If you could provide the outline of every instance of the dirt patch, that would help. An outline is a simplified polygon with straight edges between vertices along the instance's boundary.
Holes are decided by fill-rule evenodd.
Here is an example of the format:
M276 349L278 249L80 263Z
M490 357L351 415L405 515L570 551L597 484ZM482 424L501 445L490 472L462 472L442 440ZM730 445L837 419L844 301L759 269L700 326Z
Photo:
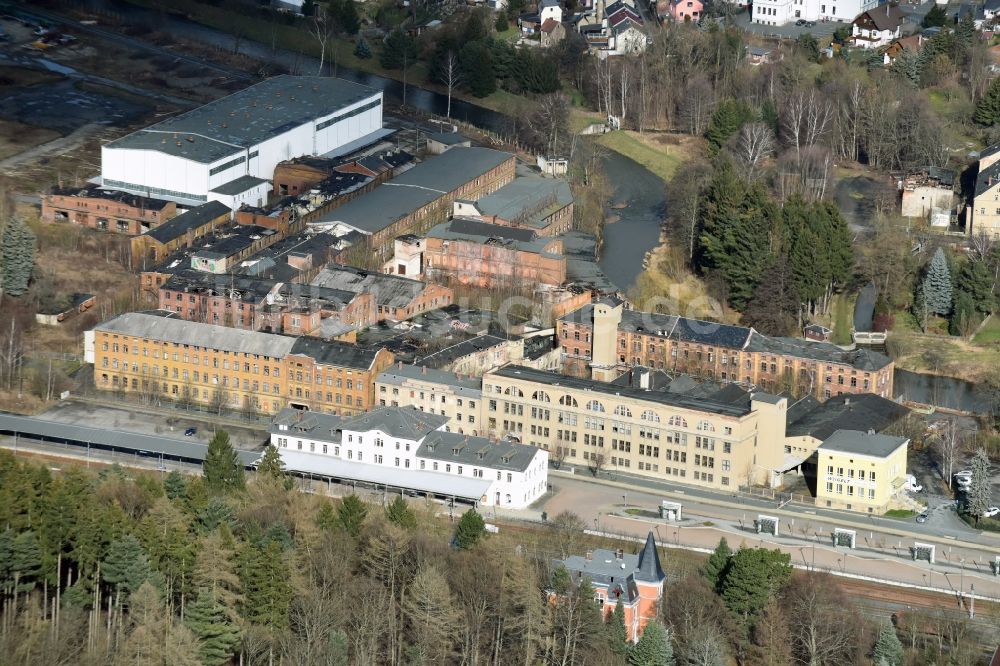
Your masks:
M15 87L32 86L40 84L53 83L63 78L61 75L51 72L5 65L0 65L0 94L7 94L9 88Z
M1 160L57 138L62 135L58 132L53 130L37 127L14 121L0 119L0 160Z

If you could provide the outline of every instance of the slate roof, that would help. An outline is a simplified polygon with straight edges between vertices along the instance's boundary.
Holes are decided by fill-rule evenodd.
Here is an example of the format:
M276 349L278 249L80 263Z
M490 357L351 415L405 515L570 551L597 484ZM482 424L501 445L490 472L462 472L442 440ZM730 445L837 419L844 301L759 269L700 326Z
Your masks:
M866 17L879 31L892 31L898 28L906 17L898 6L887 3L876 8L863 13L854 20L855 24L863 23Z
M95 330L142 338L158 340L224 351L253 354L274 358L282 358L291 352L296 341L291 337L232 328L218 325L188 321L145 312L132 312L122 314L96 326Z
M147 235L162 244L166 244L191 230L196 229L215 219L231 212L228 207L217 201L211 201L191 209L146 232Z
M235 154L294 128L332 114L341 108L381 94L375 89L345 80L328 77L280 75L266 80L233 94L143 129L106 144L108 148L152 150L207 164Z
M532 229L512 227L493 224L470 218L458 217L436 226L427 231L427 237L446 240L465 241L472 243L500 245L523 252L545 255L551 257L562 257L560 253L547 250L547 246L555 239L548 237L538 237Z
M565 181L548 178L532 177L521 177L476 201L476 208L484 215L495 216L501 219L533 226L541 226L541 221L561 209L573 203L574 199L569 186Z
M372 430L377 430L394 437L416 441L421 439L448 423L449 417L443 415L426 413L412 407L377 407L370 412L342 420L341 429L346 431L365 432Z
M636 574L636 579L645 582L659 582L665 579L665 575L660 564L659 556L656 546L653 532L649 530L643 550L640 552Z
M910 413L909 409L895 402L873 394L861 394L849 395L843 394L831 398L824 403L820 403L814 399L799 401L788 410L786 432L787 436L809 436L821 440L825 440L838 430L852 430L864 432L871 430L879 432L900 420Z
M378 375L376 381L383 384L398 386L404 386L410 380L446 386L453 390L456 394L476 398L481 396L482 378L463 375L418 365L398 363L391 366Z
M650 391L620 386L614 384L587 379L573 377L516 365L507 365L491 372L488 376L496 376L545 384L553 388L563 386L608 395L615 395L643 401L654 402L664 405L713 413L725 416L740 417L750 412L749 406L735 405L709 398L693 397L683 393L673 393L666 391Z
M427 285L420 281L400 276L365 270L349 266L330 263L309 283L315 286L335 289L356 294L372 293L375 302L379 305L397 308L405 308L426 289Z
M810 360L848 365L862 371L871 372L880 370L893 361L885 355L868 349L860 348L853 350L845 350L830 343L783 337L769 337L754 331L746 350L754 352L761 352L787 355Z
M908 438L878 434L872 434L855 430L837 430L820 445L820 450L879 457L886 457L908 442Z
M488 334L484 334L461 342L426 356L418 360L419 365L431 368L440 368L450 364L463 357L476 353L507 343L508 339Z
M354 345L336 341L326 341L318 338L300 337L295 339L291 347L287 353L301 355L312 358L318 363L365 370L371 368L377 356L379 349L364 349Z
M675 340L697 343L734 349L742 349L749 340L753 329L749 328L693 319L672 315L642 312L635 310L623 310L619 330L633 332L644 332ZM593 323L593 304L589 304L564 316L563 321L589 324Z
M977 176L975 191L975 196L978 197L996 187L1000 182L1000 161L997 161L984 170L980 170Z
M423 440L415 454L419 457L465 465L480 466L507 471L525 472L540 450L533 446L505 441L493 442L484 437L476 437L437 430L428 434Z
M416 165L405 173L362 196L356 198L329 212L313 224L341 223L368 234L377 233L400 219L429 204L513 158L511 154L485 148L458 146Z

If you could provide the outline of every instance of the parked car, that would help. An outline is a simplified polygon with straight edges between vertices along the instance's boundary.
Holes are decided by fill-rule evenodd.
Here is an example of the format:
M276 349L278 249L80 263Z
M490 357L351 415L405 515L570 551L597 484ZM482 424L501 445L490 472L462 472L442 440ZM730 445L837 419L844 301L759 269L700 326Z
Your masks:
M983 512L983 517L987 517L991 518L1000 515L1000 507L991 507Z
M800 27L806 25L806 21L804 19L800 19L795 22L795 26Z
M197 431L197 427L189 427L184 431L184 435L190 437L195 435Z
M964 477L971 478L972 476L972 471L970 470L962 470L953 474L956 477Z
M929 515L925 512L920 514L916 517L916 522L921 524L927 522Z

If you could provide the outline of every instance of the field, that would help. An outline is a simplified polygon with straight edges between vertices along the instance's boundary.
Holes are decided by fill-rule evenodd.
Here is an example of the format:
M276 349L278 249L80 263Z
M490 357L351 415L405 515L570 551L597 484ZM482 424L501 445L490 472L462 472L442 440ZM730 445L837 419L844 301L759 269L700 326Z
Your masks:
M15 121L0 119L0 160L19 154L27 150L61 137L58 132L49 129L37 127Z
M981 344L1000 343L1000 317L991 315L980 330L976 334L971 341L977 344Z
M896 349L896 364L898 368L919 372L938 374L955 377L974 382L982 380L986 375L1000 366L1000 343L994 342L982 344L944 335L923 334L912 330L906 331L907 325L899 323L907 317L898 315L896 328L891 338ZM989 335L997 335L992 329Z

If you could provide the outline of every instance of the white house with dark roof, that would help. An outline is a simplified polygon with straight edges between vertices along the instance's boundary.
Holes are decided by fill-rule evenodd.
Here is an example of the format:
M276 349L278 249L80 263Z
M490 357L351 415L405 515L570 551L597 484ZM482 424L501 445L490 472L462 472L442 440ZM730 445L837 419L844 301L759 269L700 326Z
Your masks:
M483 505L519 509L525 508L542 496L547 490L548 453L535 447L502 440L498 441L445 431L449 417L403 407L379 407L370 412L349 418L323 413L284 409L274 418L270 431L270 441L277 448L288 471L321 479L368 484L389 490L409 491Z

